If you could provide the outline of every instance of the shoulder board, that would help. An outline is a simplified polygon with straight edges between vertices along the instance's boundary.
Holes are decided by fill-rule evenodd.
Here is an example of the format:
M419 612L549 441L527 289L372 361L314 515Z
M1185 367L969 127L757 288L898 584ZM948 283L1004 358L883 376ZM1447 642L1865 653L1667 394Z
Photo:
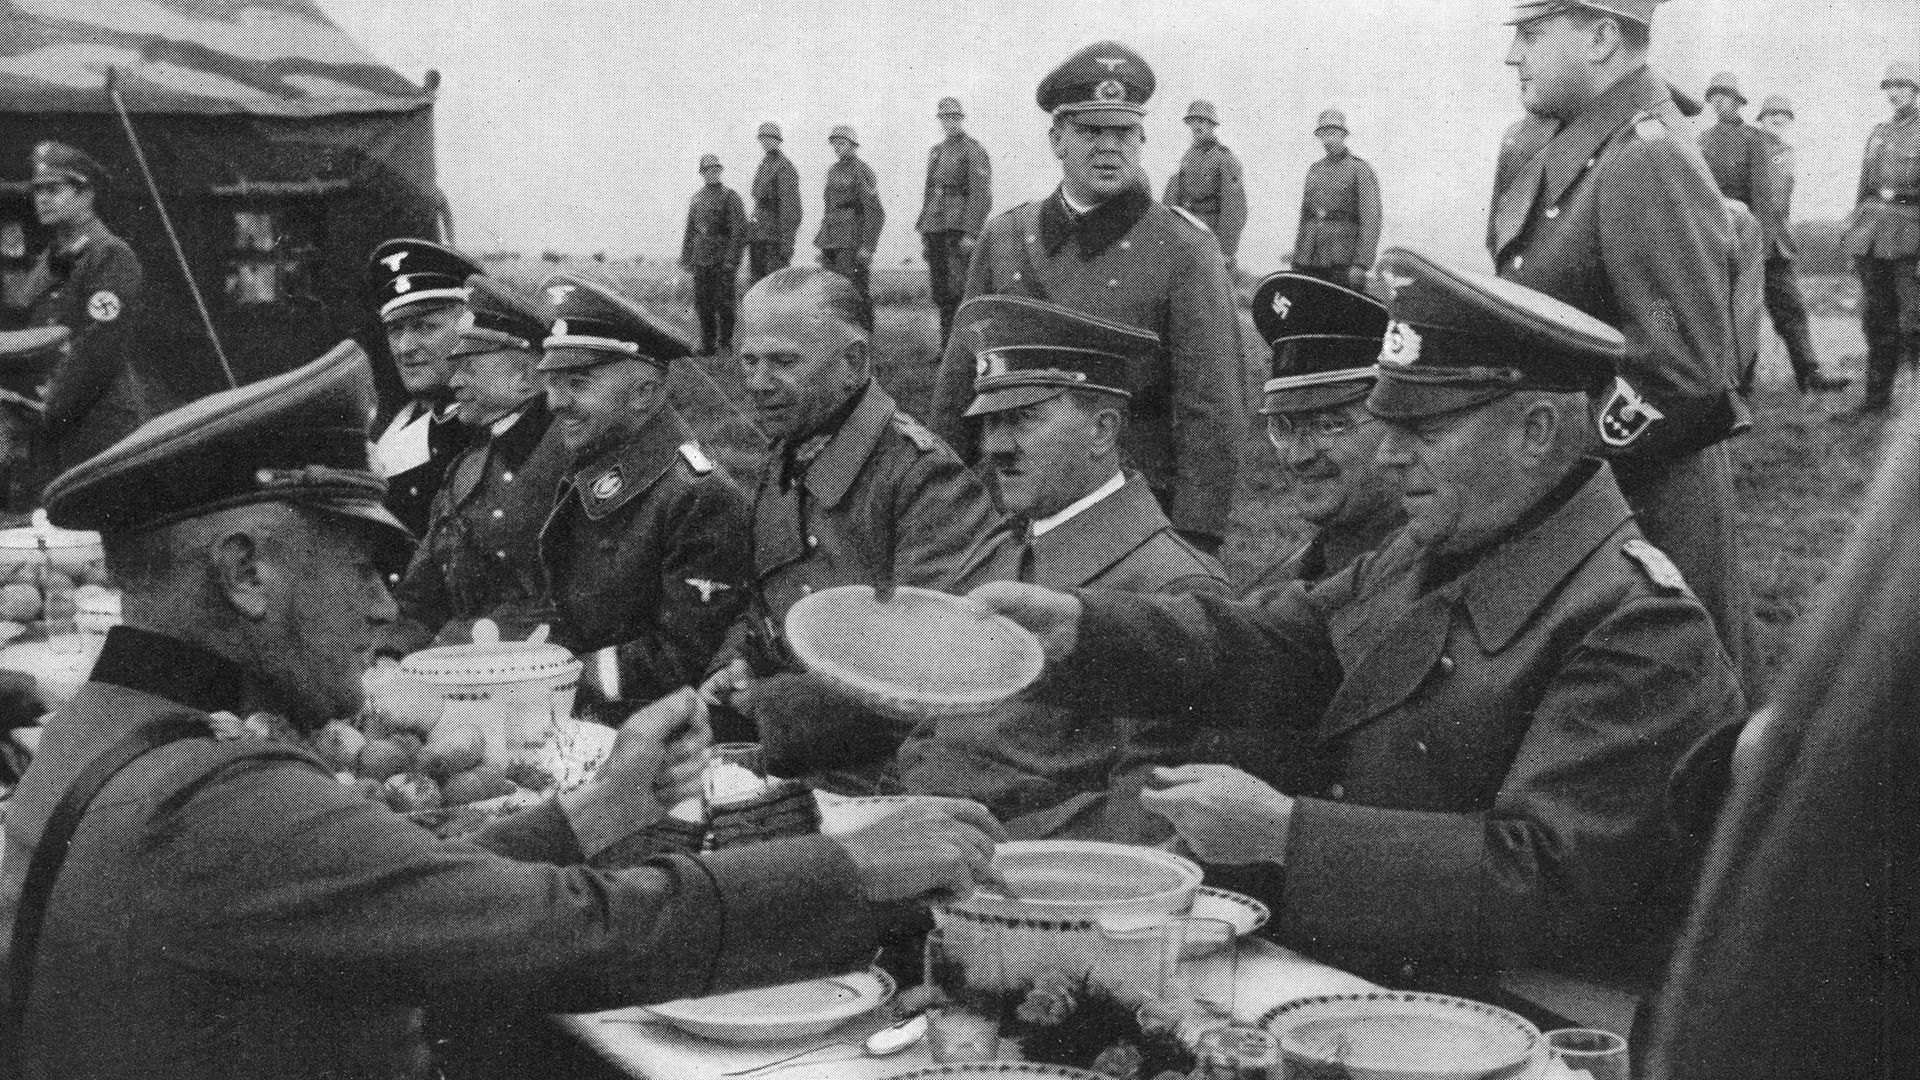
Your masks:
M922 453L934 451L940 444L938 437L933 432L905 413L897 411L891 417L893 428L915 445Z
M1190 224L1201 231L1211 233L1209 226L1190 211L1181 206L1172 206L1167 207Z
M1636 563L1656 587L1672 592L1688 595L1693 595L1679 569L1664 552L1648 541L1637 538L1625 542L1621 551L1631 560Z
M1651 141L1666 136L1670 130L1664 118L1655 111L1644 111L1634 117L1632 123L1636 136L1643 140Z
M698 443L693 441L689 441L678 448L678 453L688 466L697 474L704 475L713 471L715 467L714 463L707 457Z

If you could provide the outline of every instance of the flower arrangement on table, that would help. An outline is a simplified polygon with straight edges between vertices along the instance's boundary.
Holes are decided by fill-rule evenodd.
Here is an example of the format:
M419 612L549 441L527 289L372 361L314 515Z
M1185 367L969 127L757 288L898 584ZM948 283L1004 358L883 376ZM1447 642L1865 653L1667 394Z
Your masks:
M1198 1063L1190 1042L1202 1029L1226 1023L1218 1017L1188 1014L1163 1001L1112 989L1094 981L1091 975L1073 976L1059 970L1039 974L1014 995L1017 1001L1010 1024L1011 1034L1028 1060L1085 1069L1119 1080L1187 1080Z

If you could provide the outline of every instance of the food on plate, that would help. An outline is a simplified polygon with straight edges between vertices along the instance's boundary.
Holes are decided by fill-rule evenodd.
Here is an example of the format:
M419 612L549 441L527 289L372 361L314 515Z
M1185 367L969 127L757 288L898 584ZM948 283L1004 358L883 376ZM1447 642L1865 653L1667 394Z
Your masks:
M519 788L508 778L505 769L494 765L482 764L447 777L442 784L443 801L448 805L463 805L514 794Z
M482 765L485 754L485 738L481 731L472 724L448 720L437 724L429 736L419 756L420 768L429 775L441 779Z

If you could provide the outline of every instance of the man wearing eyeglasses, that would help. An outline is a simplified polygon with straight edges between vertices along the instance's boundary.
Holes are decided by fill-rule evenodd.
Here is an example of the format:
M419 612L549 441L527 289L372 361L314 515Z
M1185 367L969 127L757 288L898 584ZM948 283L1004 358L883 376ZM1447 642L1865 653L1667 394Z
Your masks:
M1316 582L1339 572L1360 555L1380 547L1405 520L1392 479L1374 460L1386 431L1365 408L1365 398L1376 382L1375 362L1387 324L1386 308L1370 296L1304 273L1284 272L1271 275L1256 288L1251 307L1256 329L1273 350L1272 376L1263 387L1262 412L1286 489L1300 518L1315 531L1301 547L1258 574L1248 591L1295 581Z
M1326 778L1311 793L1287 794L1228 764L1159 769L1141 798L1203 862L1248 867L1282 941L1387 984L1486 998L1499 971L1523 965L1575 976L1655 977L1685 908L1685 883L1662 797L1674 766L1691 741L1745 714L1741 688L1708 614L1671 561L1643 538L1608 465L1587 455L1590 400L1610 383L1626 342L1615 329L1515 282L1443 267L1413 252L1389 250L1378 271L1396 290L1368 408L1385 429L1377 459L1395 478L1409 522L1391 543L1314 588L1294 585L1240 601L1100 592L1058 593L1002 582L975 589L971 599L1020 622L1039 636L1053 664L1041 696L1068 695L1082 707L1189 712L1197 722L1260 726L1305 734Z

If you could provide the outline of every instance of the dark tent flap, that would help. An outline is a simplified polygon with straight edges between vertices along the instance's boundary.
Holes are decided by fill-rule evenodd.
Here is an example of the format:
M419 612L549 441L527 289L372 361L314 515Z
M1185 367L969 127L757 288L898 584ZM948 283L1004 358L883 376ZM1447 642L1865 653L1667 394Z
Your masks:
M112 109L104 89L109 69L117 69L122 97L130 111L145 113L247 114L290 117L417 110L431 103L431 95L382 64L327 17L309 0L0 0L0 112L98 112Z

